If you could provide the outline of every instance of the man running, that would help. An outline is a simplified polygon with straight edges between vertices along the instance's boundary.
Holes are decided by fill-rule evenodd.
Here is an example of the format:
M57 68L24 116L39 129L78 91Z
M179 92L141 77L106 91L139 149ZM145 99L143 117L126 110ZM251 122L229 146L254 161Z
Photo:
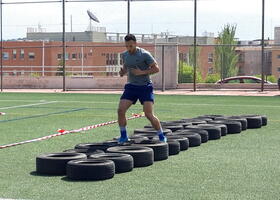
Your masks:
M119 143L122 144L129 140L127 134L126 127L127 123L126 118L126 112L132 104L136 103L138 99L143 106L143 110L147 118L151 123L154 128L157 132L160 141L166 142L166 137L164 136L162 128L159 119L154 115L153 110L154 97L153 92L153 85L149 75L153 74L158 73L159 69L158 65L155 60L149 52L141 48L137 47L136 37L132 34L128 34L125 38L125 43L127 51L122 54L123 58L124 64L119 73L121 77L127 74L128 78L127 83L124 88L125 89L120 99L118 110L118 121L120 129L121 136L119 139Z

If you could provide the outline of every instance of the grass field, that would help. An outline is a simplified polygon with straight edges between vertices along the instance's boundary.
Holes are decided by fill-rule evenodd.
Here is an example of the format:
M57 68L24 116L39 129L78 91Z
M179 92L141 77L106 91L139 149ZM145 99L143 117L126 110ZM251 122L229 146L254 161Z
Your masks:
M273 200L280 198L280 132L280 97L183 96L176 96L156 96L155 112L161 120L169 120L185 118L205 114L223 114L228 115L251 114L266 114L269 120L267 126L261 129L249 130L236 135L229 135L217 141L212 141L174 156L165 161L157 162L152 166L144 168L138 168L129 173L117 175L112 179L98 182L72 182L60 176L38 176L33 173L35 169L35 159L37 155L48 152L60 152L66 149L73 148L75 144L86 142L95 142L113 138L119 134L117 125L106 126L83 133L66 135L43 141L0 150L0 198L53 200L104 199L179 199L218 200L233 199L244 200L248 199ZM0 98L0 111L8 114L0 117L0 145L31 139L55 133L58 128L72 129L116 119L116 110L118 103L119 95L75 94L37 94L1 93ZM129 121L129 132L136 128L141 128L149 122L144 118ZM138 104L129 110L128 114L143 111Z

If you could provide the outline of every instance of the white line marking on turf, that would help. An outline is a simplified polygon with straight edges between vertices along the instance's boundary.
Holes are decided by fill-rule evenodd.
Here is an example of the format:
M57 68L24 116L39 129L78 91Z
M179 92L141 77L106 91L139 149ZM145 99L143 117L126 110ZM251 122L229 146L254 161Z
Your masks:
M39 105L49 104L53 103L57 103L57 101L52 101L50 102L45 102L32 104L28 104L15 106L5 107L0 108L0 110L3 110L15 108L19 108L32 106Z
M38 100L16 100L12 99L14 100L8 99L4 99L0 100L2 102L7 102L5 101L9 102L13 101L14 102L38 102ZM1 200L1 199L0 198L0 200Z
M175 105L192 106L209 106L232 107L259 107L276 108L280 108L280 106L266 105L247 105L231 104L232 105L224 104L201 104L183 103L165 103L165 105ZM85 103L87 104L92 103L97 104L95 103L104 104L118 104L118 102L105 102L87 101L58 101L56 102L65 103Z
M31 200L29 199L10 199L0 198L0 200Z
M191 106L209 106L232 107L258 107L275 108L280 108L280 106L274 105L276 106L270 105L257 105L259 104L253 105L245 105L233 104L229 105L223 104L201 104L183 103L165 103L165 105L174 105ZM67 103L82 103L91 104L89 103L98 104L96 103L103 104L118 104L118 101L99 102L97 101L58 101L60 100L54 102ZM1 101L10 101L21 102L19 101L26 102L33 102L36 100L0 100Z

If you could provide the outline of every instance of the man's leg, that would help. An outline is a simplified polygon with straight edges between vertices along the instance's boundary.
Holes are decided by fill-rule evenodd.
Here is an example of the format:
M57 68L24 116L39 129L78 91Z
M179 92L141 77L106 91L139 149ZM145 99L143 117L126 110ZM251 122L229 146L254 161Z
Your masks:
M155 130L157 130L157 133L159 137L160 141L166 142L166 138L163 133L163 132L159 119L154 115L153 110L153 102L149 101L145 101L143 104L143 110L147 119L150 121Z
M119 103L118 112L118 122L120 129L121 136L119 140L120 143L126 142L128 139L126 128L127 123L126 116L126 112L133 103L132 101L125 99L121 99Z

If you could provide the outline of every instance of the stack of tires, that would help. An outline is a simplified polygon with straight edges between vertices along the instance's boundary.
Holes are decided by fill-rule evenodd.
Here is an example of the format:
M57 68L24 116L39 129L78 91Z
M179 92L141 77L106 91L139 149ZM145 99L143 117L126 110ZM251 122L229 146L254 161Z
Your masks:
M158 140L157 132L151 125L147 125L143 128L135 129L133 135L129 136L130 141L122 145L118 145L118 138L98 143L86 143L78 144L73 148L60 153L50 153L37 156L36 161L36 170L38 174L47 175L59 175L66 176L72 180L103 180L113 178L116 173L122 173L131 172L133 168L142 167L147 167L152 165L157 161L167 160L169 156L178 155L181 151L185 151L192 147L197 147L204 143L206 143L210 140L218 140L229 134L239 134L243 131L250 129L260 128L267 125L267 117L263 115L246 115L234 116L212 115L204 115L193 118L184 118L180 120L168 121L162 121L163 132L167 139L167 143L163 143Z

